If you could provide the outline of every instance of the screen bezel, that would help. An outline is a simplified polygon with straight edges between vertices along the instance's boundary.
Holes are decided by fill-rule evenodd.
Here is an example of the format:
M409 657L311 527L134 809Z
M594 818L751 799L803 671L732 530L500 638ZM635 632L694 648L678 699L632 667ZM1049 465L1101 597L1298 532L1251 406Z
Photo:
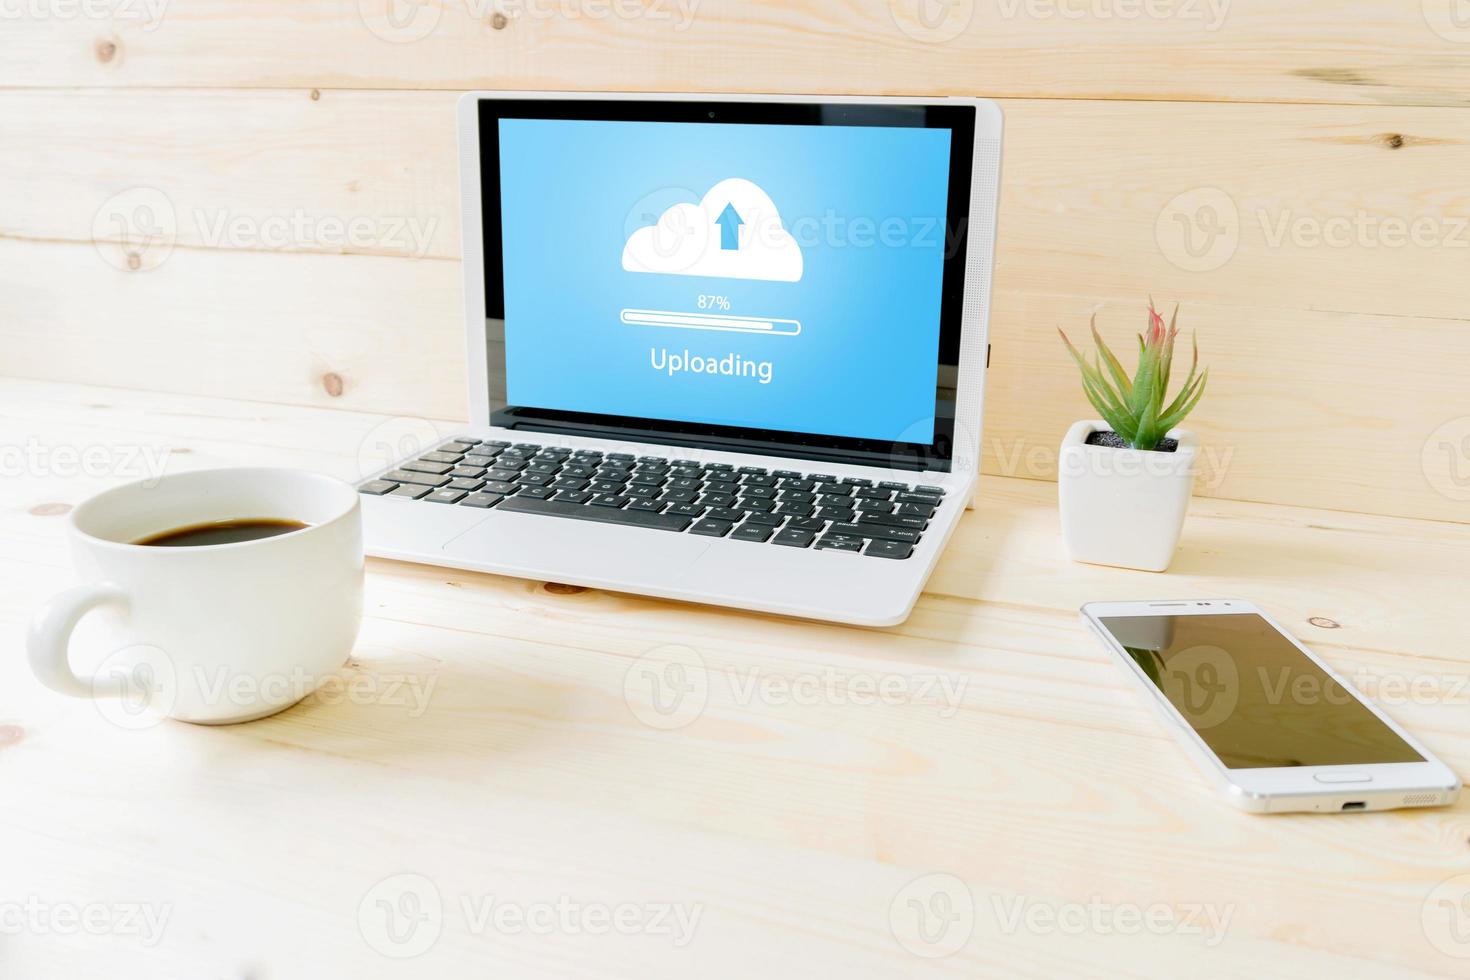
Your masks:
M975 100L823 99L699 96L548 97L531 93L471 93L461 107L462 145L467 314L473 332L475 293L479 293L481 327L487 333L479 346L471 335L471 390L486 392L485 421L495 427L789 457L911 470L950 471L957 456L956 422L966 388L982 379L964 377L961 367L967 296L967 278L974 205L972 198L979 106ZM935 384L935 426L929 443L911 443L553 410L505 404L503 248L499 196L499 120L507 118L530 118L684 122L700 124L756 123L781 125L912 126L947 128L952 134L939 336ZM478 262L478 284L471 281L471 262ZM478 346L484 351L483 367L474 363ZM478 422L482 406L470 406Z
M1234 796L1257 800L1279 797L1295 799L1357 797L1373 794L1427 791L1458 791L1460 779L1432 752L1364 696L1347 679L1302 644L1277 621L1251 601L1237 599L1092 602L1081 608L1082 618L1148 694L1155 706L1173 722L1178 737L1198 763L1206 767L1213 779ZM1144 616L1153 617L1165 614L1174 616L1239 614L1259 616L1334 680L1339 683L1424 759L1416 762L1231 769L1224 764L1207 743L1143 671L1101 620L1108 618ZM1331 784L1318 781L1315 777L1349 772L1367 774L1372 780L1361 784Z

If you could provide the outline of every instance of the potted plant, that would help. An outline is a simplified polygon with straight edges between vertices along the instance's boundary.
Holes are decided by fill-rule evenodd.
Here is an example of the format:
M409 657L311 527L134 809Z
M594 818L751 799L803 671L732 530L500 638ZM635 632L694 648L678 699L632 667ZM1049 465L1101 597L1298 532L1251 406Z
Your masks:
M1099 333L1093 316L1092 335L1096 348L1091 363L1059 329L1066 347L1080 368L1084 394L1102 419L1078 421L1070 428L1062 444L1059 463L1059 498L1064 545L1072 560L1153 571L1165 571L1174 555L1193 486L1198 443L1194 434L1178 427L1200 401L1209 372L1199 373L1197 342L1187 378L1172 400L1168 396L1177 329L1177 306L1167 327L1150 300L1147 330L1139 336L1138 366L1131 379Z

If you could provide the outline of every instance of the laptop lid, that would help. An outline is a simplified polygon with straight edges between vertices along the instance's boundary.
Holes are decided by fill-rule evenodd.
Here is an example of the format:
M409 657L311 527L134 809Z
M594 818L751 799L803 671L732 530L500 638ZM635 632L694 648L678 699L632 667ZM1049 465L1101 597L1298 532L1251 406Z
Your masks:
M977 468L1001 135L1000 111L986 100L873 98L469 93L459 106L467 328L472 422L507 428L916 470L971 471Z

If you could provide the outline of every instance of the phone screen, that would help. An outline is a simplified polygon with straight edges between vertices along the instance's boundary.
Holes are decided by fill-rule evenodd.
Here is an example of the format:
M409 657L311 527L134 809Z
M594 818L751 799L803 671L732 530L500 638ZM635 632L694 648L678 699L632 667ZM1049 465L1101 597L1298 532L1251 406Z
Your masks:
M1422 762L1423 757L1358 700L1357 696L1327 674L1261 616L1253 613L1106 617L1099 619L1228 769Z

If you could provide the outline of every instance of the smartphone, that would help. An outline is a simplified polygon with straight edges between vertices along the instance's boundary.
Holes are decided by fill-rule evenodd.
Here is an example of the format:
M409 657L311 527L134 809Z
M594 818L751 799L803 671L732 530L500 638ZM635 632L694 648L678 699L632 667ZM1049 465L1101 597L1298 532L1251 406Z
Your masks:
M1081 608L1083 621L1142 686L1196 762L1238 808L1254 813L1359 811L1442 805L1455 802L1461 783L1456 775L1395 723L1359 695L1345 681L1250 602L1239 600L1089 603Z

